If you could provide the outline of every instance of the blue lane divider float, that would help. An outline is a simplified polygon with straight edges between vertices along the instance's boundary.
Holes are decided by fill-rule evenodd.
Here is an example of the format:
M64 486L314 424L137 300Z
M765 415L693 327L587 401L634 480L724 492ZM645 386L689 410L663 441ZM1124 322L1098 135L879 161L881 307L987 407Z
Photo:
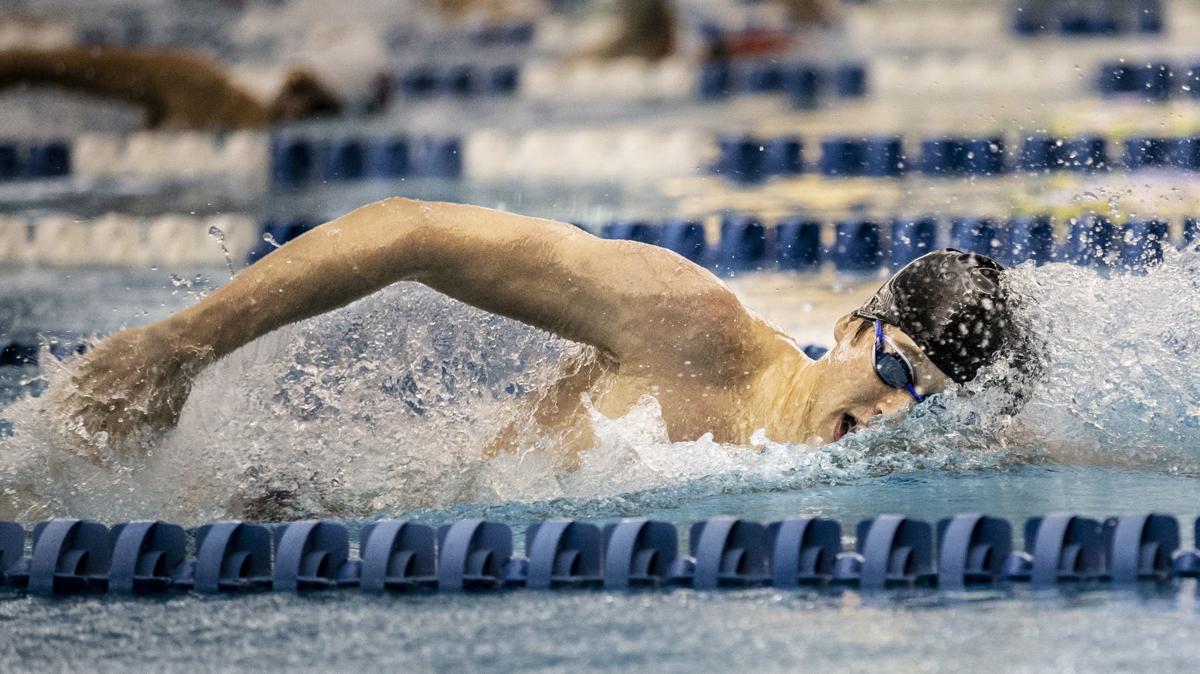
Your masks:
M1063 171L1089 173L1123 168L1132 171L1151 169L1172 169L1200 172L1200 137L1130 137L1121 142L1121 162L1114 162L1108 139L1093 134L1066 138L1037 133L1020 138L1018 146L1010 146L1003 136L973 137L938 136L921 139L917 153L907 154L901 138L893 136L832 136L821 139L815 163L806 161L803 141L793 136L759 138L745 133L717 138L717 156L708 172L741 183L756 183L770 178L790 177L813 171L830 178L862 177L897 178L914 173L931 178L971 178L1000 177L1013 172L1036 173Z
M431 65L418 65L396 73L392 77L392 88L401 93L403 98L420 99L442 96L462 97L467 96L513 96L518 89L520 78L519 66L506 64L484 68L468 65L462 65L443 68Z
M1182 96L1194 99L1200 98L1200 94L1195 87L1200 80L1200 74L1195 63L1185 66L1178 66L1168 62L1151 60L1153 61L1115 61L1102 63L1099 67L1095 85L1100 94L1108 98L1125 98L1138 99L1150 102L1164 102L1176 96Z
M421 137L391 136L376 138L349 137L315 140L297 135L272 137L270 154L272 179L276 184L286 186L303 186L316 182L329 182L417 177L428 178L456 179L462 176L462 160L461 139L451 136L429 136Z
M822 260L821 223L803 218L785 218L778 223L774 229L775 262L779 269L794 271L815 271L820 267Z
M5 580L15 586L27 588L31 594L42 596L73 593L92 588L101 588L107 584L110 566L109 530L102 524L71 519L60 519L40 523L33 529L33 546L31 555L14 560L5 572Z
M49 139L22 143L16 143L8 141L0 142L0 181L27 179L49 179L71 175L71 143L67 140Z
M174 580L174 573L185 562L186 534L180 525L161 522L134 522L115 525L111 530L112 546L111 565L108 575L108 589L109 593L126 595L159 592L167 590Z
M723 218L721 225L720 236L715 257L715 264L727 270L750 270L761 267L767 258L768 246L768 231L760 220L751 216L734 214Z
M1012 19L1012 31L1019 36L1030 37L1051 34L1075 38L1113 37L1137 34L1160 34L1164 31L1165 15L1162 0L1134 0L1118 3L1080 3L1069 0L1057 0L1050 2L1019 2L1014 5Z
M939 521L937 528L938 549L937 554L937 583L940 588L960 590L970 586L991 584L1001 577L1004 562L1012 555L1012 526L1007 520L978 514L964 514Z
M602 227L603 236L661 245L697 262L729 271L768 269L816 272L825 262L846 273L874 273L886 266L895 269L942 245L991 256L1007 264L1064 262L1095 268L1140 273L1162 261L1166 246L1195 246L1200 239L1200 226L1194 217L1182 221L1179 241L1172 240L1168 221L1153 218L1128 221L1119 228L1104 216L1084 215L1068 221L1066 241L1056 241L1054 219L1048 215L1019 216L1005 221L978 217L951 218L946 224L931 216L894 218L887 224L868 219L852 219L827 224L801 217L786 217L769 226L751 216L734 214L723 217L718 241L711 246L705 242L700 224L671 222L661 225L645 221L619 221ZM832 229L833 245L828 247L822 243L826 229Z
M669 249L694 262L702 262L705 256L707 247L703 226L700 222L691 220L674 220L664 223L659 233L657 244ZM609 238L619 238L614 236Z
M637 587L662 585L668 578L678 555L678 545L675 527L668 523L639 518L633 518L605 526L603 530L604 542L604 558L603 585L605 589L616 590Z
M1108 268L1139 273L1162 261L1165 246L1194 246L1200 239L1200 221L1194 218L1183 219L1179 241L1173 241L1168 222L1158 218L1130 220L1119 228L1110 220L1100 215L1085 215L1069 220L1066 241L1056 241L1054 219L1048 215L1020 216L1003 221L979 217L952 218L945 225L933 216L893 218L889 220L851 219L828 224L802 217L786 217L769 226L757 217L731 213L722 218L719 240L712 246L706 240L702 223L687 219L661 222L632 219L612 221L599 227L604 238L636 241L665 247L695 262L733 272L766 269L817 271L826 263L848 273L872 273L886 266L895 269L942 245L991 256L1007 264L1065 262L1096 268ZM269 220L263 226L263 239L247 255L250 264L316 225L311 220ZM0 365L36 359L36 348L28 345L0 346ZM834 245L828 248L822 242L826 227L832 227Z
M996 223L990 218L969 217L951 219L950 240L951 246L965 251L984 254L994 258L1003 258L1003 252L1000 232Z
M921 140L916 151L910 153L899 136L832 136L820 139L811 158L802 139L790 135L762 138L745 134L717 137L718 157L707 170L737 182L748 183L815 172L830 178L860 177L897 178L914 173L933 178L972 178L999 177L1016 171L1035 173L1054 171L1092 172L1114 170L1169 169L1200 172L1200 136L1126 138L1121 144L1121 162L1113 161L1110 140L1098 135L1059 138L1040 133L1021 137L1011 146L1001 134L982 137L936 136ZM463 173L462 138L455 136L345 136L317 139L290 133L273 135L270 146L270 173L273 183L283 186L383 178L461 178ZM0 181L55 178L72 175L73 142L65 139L24 143L0 142ZM516 86L504 72L496 72L491 87ZM1200 74L1191 90L1200 93ZM471 88L460 76L455 86Z
M473 30L469 35L469 39L475 44L482 47L503 46L523 46L531 43L536 33L536 23L532 21L515 21L517 22L489 24Z
M689 537L691 557L677 559L672 574L672 581L701 590L711 590L723 586L765 584L769 579L766 528L759 523L733 517L723 516L692 524Z
M361 561L349 562L349 534L343 525L325 521L309 521L274 529L275 564L271 588L276 591L290 591L336 587L342 584L354 584L361 576Z
M505 570L510 570L513 550L512 532L507 525L476 519L470 519L443 526L438 529L438 558L437 589L445 591L496 589L504 584Z
M1106 522L1107 548L1111 550L1110 573L1113 582L1128 584L1143 580L1165 580L1171 576L1173 562L1172 553L1180 547L1179 522L1174 518L1157 514L1144 514L1111 519ZM1179 559L1183 559L1188 555L1184 554Z
M1013 568L1023 579L1026 575L1034 587L1048 587L1056 583L1066 581L1086 581L1101 577L1105 571L1104 529L1100 522L1086 517L1066 514L1056 514L1041 518L1030 518L1025 526L1026 553Z
M1053 222L1052 217L1045 215L1014 218L1009 224L1007 231L1007 253L1009 261L1032 261L1038 265L1046 264L1054 259L1055 249Z
M225 521L203 526L197 532L197 552L195 560L176 571L182 585L202 594L215 594L221 592L266 589L272 587L272 539L270 530L263 525L233 521Z
M849 220L835 224L835 244L833 252L834 259L838 261L838 269L850 272L870 272L881 267L884 257L882 234L880 226L875 222L867 220Z
M860 522L857 528L856 552L839 554L833 570L833 581L840 584L857 585L867 590L880 590L888 587L930 585L934 577L932 531L928 523L896 515L882 515L876 518Z
M1127 221L1122 229L1121 239L1123 243L1120 254L1120 263L1129 270L1143 271L1147 268L1163 261L1163 244L1170 242L1168 222L1156 219Z
M360 587L364 592L378 594L388 591L409 590L434 587L437 583L435 543L436 535L432 527L402 520L390 520L364 526L360 535L361 555Z
M602 532L597 525L566 519L545 521L532 525L526 531L525 540L527 563L518 565L522 572L519 578L528 589L547 589L569 586L599 586L603 581L603 571Z
M745 95L780 94L786 96L796 109L812 109L831 98L854 99L866 96L869 88L869 75L865 66L858 63L842 63L829 68L806 62L780 62L776 60L714 60L704 64L697 79L699 98L706 101L717 101Z
M798 518L771 523L767 529L767 544L770 554L771 583L774 587L785 588L803 585L824 585L832 579L837 556L841 550L841 526L837 521L821 518Z
M178 525L158 521L122 523L110 529L96 522L67 519L46 521L35 526L30 554L25 556L25 531L13 522L0 522L0 584L45 597L91 592L125 595L188 591L204 594L245 591L297 592L357 587L366 595L419 590L445 592L584 588L687 587L699 590L765 585L783 589L803 586L855 588L865 592L917 587L956 591L1027 584L1034 589L1050 589L1066 583L1086 587L1130 586L1142 582L1168 583L1185 578L1200 578L1200 550L1181 550L1179 521L1171 515L1152 513L1097 519L1062 512L1029 519L1024 526L1025 549L1014 550L1012 525L1005 519L974 513L944 519L935 524L899 515L883 515L858 523L855 550L843 551L839 522L814 516L763 523L725 515L692 524L688 556L679 554L677 529L672 524L638 517L603 526L564 518L535 523L525 531L525 556L513 555L513 535L508 525L477 519L454 522L438 529L405 520L384 520L361 528L357 557L351 557L350 535L344 524L326 519L273 526L233 521L219 522L198 528L195 558L186 558L187 533Z
M908 262L927 253L937 249L938 229L938 221L930 216L922 218L897 218L892 221L891 228L889 263L892 269L898 269Z

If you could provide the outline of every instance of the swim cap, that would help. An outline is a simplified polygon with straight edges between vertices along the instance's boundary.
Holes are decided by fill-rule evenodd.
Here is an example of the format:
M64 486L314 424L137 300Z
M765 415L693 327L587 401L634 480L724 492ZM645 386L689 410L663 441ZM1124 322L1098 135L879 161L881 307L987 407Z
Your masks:
M952 379L961 384L971 381L981 368L995 361L998 355L1014 348L1019 342L1016 323L1013 319L1009 294L999 279L1004 267L989 257L947 248L921 256L898 271L853 315L870 320L877 319L903 330L936 366Z

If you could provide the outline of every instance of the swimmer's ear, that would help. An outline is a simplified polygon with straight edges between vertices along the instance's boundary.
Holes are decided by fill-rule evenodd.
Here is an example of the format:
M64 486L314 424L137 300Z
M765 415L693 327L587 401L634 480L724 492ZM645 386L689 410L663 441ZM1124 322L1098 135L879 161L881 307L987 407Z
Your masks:
M851 313L841 316L835 325L834 332L834 338L836 343L840 343L847 335L854 336L853 335L862 319Z
M861 345L863 336L871 334L872 322L866 320L853 314L846 314L837 321L834 328L835 348L856 349Z
M279 94L270 106L269 115L272 121L283 121L322 116L334 116L342 112L342 102L313 74L306 70L298 69L290 72Z

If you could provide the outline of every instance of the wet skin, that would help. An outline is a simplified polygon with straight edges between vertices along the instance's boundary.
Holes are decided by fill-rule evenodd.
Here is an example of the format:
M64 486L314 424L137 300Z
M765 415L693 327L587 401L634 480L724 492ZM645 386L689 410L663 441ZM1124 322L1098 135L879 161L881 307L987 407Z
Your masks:
M565 451L565 465L594 443L584 397L608 418L621 417L647 395L657 399L671 441L693 440L709 432L719 442L746 444L759 428L772 440L817 445L832 442L876 416L896 414L914 402L907 392L886 386L871 369L875 335L862 320L846 315L835 326L835 346L819 361L808 359L786 333L744 307L728 287L710 272L663 248L632 242L601 239L568 224L469 206L394 198L369 204L313 230L271 253L197 304L161 322L116 333L83 358L70 383L53 392L70 419L81 419L88 433L106 432L110 445L147 431L158 432L174 426L196 376L209 364L276 328L334 309L400 280L417 281L456 299L593 347L592 357L565 363L559 381L519 402L521 423L507 429L485 450L488 454L516 448L525 433L550 434ZM918 391L927 395L943 390L947 379L900 330L887 326L887 333L915 367Z

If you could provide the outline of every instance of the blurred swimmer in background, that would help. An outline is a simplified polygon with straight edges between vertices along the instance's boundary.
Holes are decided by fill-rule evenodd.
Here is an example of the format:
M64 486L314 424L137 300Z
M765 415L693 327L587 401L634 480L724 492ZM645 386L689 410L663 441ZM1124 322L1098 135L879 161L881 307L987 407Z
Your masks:
M726 285L709 271L664 248L635 242L600 239L572 225L471 206L393 198L366 205L286 243L193 306L160 322L115 333L82 358L70 382L57 385L53 400L97 444L122 442L166 430L176 424L197 375L217 360L279 327L341 307L398 281L414 281L466 303L593 347L585 361L563 363L559 379L522 399L524 427L508 427L486 447L485 456L517 449L528 432L553 439L567 451L568 465L595 442L587 404L611 419L622 416L647 395L656 398L671 441L693 440L709 432L717 442L746 444L760 428L770 440L818 445L836 441L877 418L893 416L939 392L971 381L982 368L1002 358L1021 366L1029 341L1015 315L1018 298L1006 288L1003 268L989 258L948 249L923 256L896 273L866 304L837 321L834 346L821 360L810 360L787 334L746 308Z
M216 62L197 54L179 51L118 47L68 47L56 49L14 49L0 52L0 90L20 86L54 86L71 91L117 100L134 105L144 111L143 126L152 129L230 129L262 127L272 123L311 117L338 115L343 103L311 72L298 69L289 73L276 93L270 98L256 96L248 89L237 84Z
M260 40L275 44L276 58L272 63L227 63L207 51L118 45L80 46L71 44L33 45L0 50L0 91L20 87L51 87L129 104L143 111L142 126L149 129L234 129L266 127L279 122L338 116L346 112L378 112L386 106L390 95L389 60L385 39L371 19L382 11L408 17L411 23L500 23L536 14L540 0L441 0L436 3L393 0L381 9L378 2L342 7L332 16L327 0L299 0L242 9L237 25L230 29L233 41L244 40L252 52Z
M233 129L266 127L276 123L340 115L346 112L381 112L393 98L386 41L368 17L379 8L369 3L343 8L333 17L325 0L300 1L244 10L232 33L255 45L255 40L275 41L280 54L279 64L225 63L201 51L129 46L72 46L10 48L0 52L0 91L20 86L47 86L128 103L144 111L143 126L149 129ZM614 28L601 44L580 49L572 58L591 60L630 58L653 61L681 54L679 13L670 0L617 0L609 13ZM713 35L698 57L706 59L777 56L795 48L798 37L806 27L829 24L834 16L824 0L776 0L789 18L792 30ZM410 15L413 27L423 22L477 26L532 19L546 12L542 0L443 0L399 6L394 1L386 11Z
M681 49L679 36L681 19L674 3L669 0L617 0L613 13L616 28L605 42L595 47L584 49L578 56L585 58L612 59L633 57L654 61L678 54ZM700 57L710 60L781 56L805 43L804 30L814 27L833 24L836 13L826 0L776 0L773 4L785 14L789 28L782 30L748 30L727 34L710 31Z

